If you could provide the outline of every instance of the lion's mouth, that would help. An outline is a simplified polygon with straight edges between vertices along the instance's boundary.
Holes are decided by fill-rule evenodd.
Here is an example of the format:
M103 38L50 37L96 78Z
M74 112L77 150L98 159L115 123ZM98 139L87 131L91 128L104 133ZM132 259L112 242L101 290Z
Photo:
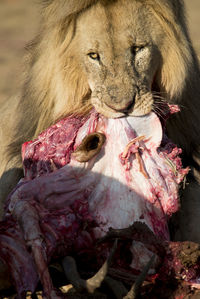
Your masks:
M97 97L92 97L91 102L97 112L103 115L108 118L118 118L130 116L144 116L152 112L153 108L153 97L151 92L150 92L143 95L134 102L135 101L130 101L127 106L123 109L119 109L98 99Z
M130 101L126 104L119 108L118 107L114 107L116 106L109 103L105 103L105 105L114 111L122 113L125 115L129 114L133 109L135 102L136 101L132 100Z
M91 100L92 105L93 105L97 112L103 115L108 118L117 118L124 117L126 114L124 112L118 111L110 107L104 102L100 101L97 97L92 97Z

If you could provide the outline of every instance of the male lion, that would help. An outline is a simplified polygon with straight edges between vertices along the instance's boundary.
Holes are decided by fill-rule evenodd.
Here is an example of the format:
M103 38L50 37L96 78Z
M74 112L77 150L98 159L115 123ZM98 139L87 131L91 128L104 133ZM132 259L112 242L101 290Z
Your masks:
M17 182L22 174L21 167L20 147L23 142L34 138L40 132L60 118L73 113L80 114L86 114L94 105L95 109L108 117L115 118L131 115L138 116L144 115L157 108L155 102L159 100L180 104L181 112L171 118L168 124L168 133L171 139L184 150L184 163L189 164L197 180L198 176L200 160L200 103L199 99L200 91L200 80L198 62L189 37L185 21L183 0L177 0L44 0L41 31L30 47L30 64L21 97L17 99L12 99L1 108L1 159L0 174L2 175L0 184L2 204L7 194ZM181 239L200 241L200 226L195 228L195 222L200 214L200 206L199 202L200 189L197 182L193 180L185 191L180 215L181 231Z

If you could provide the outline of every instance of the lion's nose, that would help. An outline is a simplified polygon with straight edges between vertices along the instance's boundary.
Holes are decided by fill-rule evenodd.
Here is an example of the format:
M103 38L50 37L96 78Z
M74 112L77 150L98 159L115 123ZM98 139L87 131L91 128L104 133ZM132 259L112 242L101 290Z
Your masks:
M116 103L112 101L106 101L106 105L116 111L125 113L129 112L130 108L131 110L134 105L134 101L133 100L129 101L125 101L123 100L121 101L117 103Z
M134 106L135 100L135 93L133 96L133 94L131 95L132 92L124 91L126 92L121 92L117 86L109 86L107 89L108 96L106 100L105 100L107 105L111 108L117 111L126 113Z
M125 91L120 90L118 86L114 85L110 85L112 86L107 87L107 90L108 96L106 100L106 103L109 107L114 109L118 111L125 112L131 109L133 106L135 102L135 95L132 90L123 90Z
M110 98L110 101L114 103L120 103L120 97L118 96L119 92L118 90L119 88L117 86L113 85L107 87L107 92Z

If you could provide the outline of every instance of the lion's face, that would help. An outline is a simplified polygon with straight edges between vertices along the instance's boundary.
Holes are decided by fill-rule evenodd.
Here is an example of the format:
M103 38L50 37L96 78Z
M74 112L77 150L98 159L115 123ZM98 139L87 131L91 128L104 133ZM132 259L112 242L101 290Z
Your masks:
M150 12L142 5L132 0L128 1L115 1L105 7L99 3L83 13L78 19L77 24L76 42L78 42L78 49L76 49L82 66L87 77L91 92L91 100L97 111L108 117L120 117L128 114L136 116L148 114L152 109L153 99L152 86L156 79L161 58L157 45L157 40L162 38L160 27ZM151 30L154 31L154 37L151 37ZM156 37L155 32L158 32Z

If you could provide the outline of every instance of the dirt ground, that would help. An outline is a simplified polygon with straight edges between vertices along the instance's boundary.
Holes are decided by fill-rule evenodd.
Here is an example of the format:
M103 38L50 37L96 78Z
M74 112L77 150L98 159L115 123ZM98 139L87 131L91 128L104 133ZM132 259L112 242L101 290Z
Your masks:
M0 0L0 104L10 96L16 94L21 85L22 78L23 62L24 48L28 41L32 39L39 25L38 0ZM185 0L188 14L189 27L194 45L200 55L200 0Z

